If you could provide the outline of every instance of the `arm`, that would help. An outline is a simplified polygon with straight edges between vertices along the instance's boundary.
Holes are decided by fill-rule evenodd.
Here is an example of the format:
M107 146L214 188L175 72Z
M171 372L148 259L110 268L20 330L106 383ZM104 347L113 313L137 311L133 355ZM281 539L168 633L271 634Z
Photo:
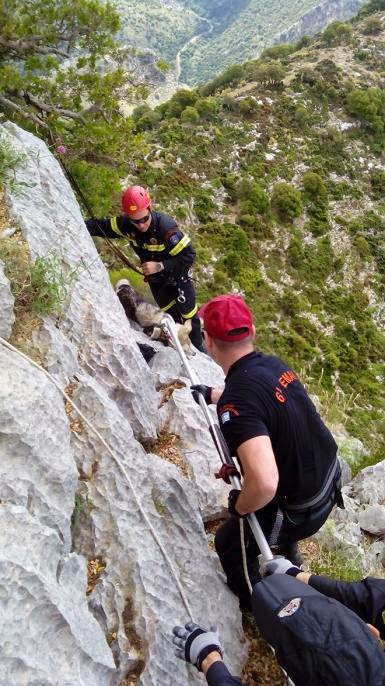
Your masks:
M219 653L215 653L213 652L208 655L206 659L202 663L201 668L206 677L208 686L244 686L244 683L238 678L232 676L223 661Z
M259 436L250 439L241 444L238 448L237 452L243 468L243 483L242 490L236 502L236 510L242 515L250 513L262 508L272 500L277 490L279 477L278 470L270 439L268 436Z
M176 227L167 232L165 240L165 245L168 255L163 261L165 271L177 275L190 269L195 259L196 255L195 251L190 242L189 237L185 235Z
M85 221L86 226L89 232L93 236L100 237L117 238L126 235L121 232L122 217L113 217L109 219L105 219L91 218Z
M359 582L347 582L334 580L324 576L311 574L309 577L308 584L320 592L327 596L337 600L354 612L365 622L372 624L378 629L382 638L385 638L385 628L382 613L385 609L385 579L377 579L369 577Z

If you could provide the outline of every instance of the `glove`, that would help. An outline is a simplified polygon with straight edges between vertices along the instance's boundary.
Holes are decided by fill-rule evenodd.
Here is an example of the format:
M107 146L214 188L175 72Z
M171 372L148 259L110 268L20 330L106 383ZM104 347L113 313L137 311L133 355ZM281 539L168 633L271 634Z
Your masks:
M211 393L213 389L212 387L203 384L191 385L191 391L194 399L197 404L199 404L199 396L202 395L205 401L208 405L212 404Z
M237 489L233 489L229 492L228 499L228 510L229 514L233 515L239 518L243 518L247 516L248 515L241 515L236 509L236 503L241 492L242 491Z
M265 562L260 565L259 570L262 577L264 577L276 574L288 574L295 577L298 573L302 572L300 568L293 565L293 563L283 556L279 555L270 560Z
M196 666L200 671L202 662L211 652L216 651L222 655L222 648L216 627L211 627L211 629L207 630L192 622L188 622L184 627L176 626L172 629L173 637L172 641L177 647L174 654L179 658Z

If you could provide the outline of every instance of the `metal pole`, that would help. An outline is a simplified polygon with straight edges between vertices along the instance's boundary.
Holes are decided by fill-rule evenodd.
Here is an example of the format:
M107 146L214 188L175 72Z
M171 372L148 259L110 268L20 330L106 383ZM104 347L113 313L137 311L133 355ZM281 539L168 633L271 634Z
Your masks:
M208 425L209 430L220 457L223 464L229 464L234 465L234 461L229 452L223 436L218 425L214 423L212 416L206 403L201 393L199 399L199 404L203 412ZM174 321L170 315L165 314L162 322L166 327L185 368L192 385L199 384L199 380L196 374L189 364L187 357L176 334ZM260 557L262 562L270 560L274 557L255 514L251 513L246 516L248 522L261 553ZM235 476L230 476L231 484L237 489L241 489L241 483L239 478Z

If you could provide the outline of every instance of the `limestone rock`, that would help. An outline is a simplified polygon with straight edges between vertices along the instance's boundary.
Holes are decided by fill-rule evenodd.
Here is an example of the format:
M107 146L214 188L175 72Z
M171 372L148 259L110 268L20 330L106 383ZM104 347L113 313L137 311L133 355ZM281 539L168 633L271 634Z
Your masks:
M85 479L88 502L92 503L88 513L88 526L84 520L75 538L76 549L87 556L97 556L105 561L106 567L91 596L92 607L107 634L117 636L112 646L122 677L132 669L141 666L146 655L146 662L138 683L142 686L156 686L168 682L167 674L173 674L173 686L198 683L200 678L193 672L187 672L184 663L176 662L168 638L171 625L187 621L189 613L177 584L177 578L196 622L206 622L214 616L225 644L227 658L235 673L239 672L244 654L241 642L242 632L237 600L227 589L210 555L197 502L196 484L184 477L180 469L155 455L147 454L135 439L128 423L108 396L101 393L94 380L82 377L73 397L80 408L92 415L94 424L102 428L102 435L113 448L126 472L127 478L94 434L87 429L81 434L72 434L74 451ZM91 550L88 530L93 532Z
M379 504L383 504L385 501L385 459L375 465L364 468L353 480L350 485L350 493L360 505Z
M22 506L2 504L0 508L0 588L8 590L6 602L2 602L2 619L0 625L0 639L2 647L2 656L0 660L0 683L18 686L22 684L43 684L47 686L113 686L116 672L113 656L99 625L88 609L85 593L87 579L85 561L76 554L63 555L63 544L58 533L51 528L43 525Z
M60 256L65 274L74 276L60 327L62 332L72 344L76 346L81 363L108 391L123 413L128 416L136 434L145 437L155 437L157 424L157 394L153 383L151 371L141 355L131 331L130 325L108 279L107 273L98 255L92 240L87 231L74 194L58 163L41 140L8 122L1 127L1 132L10 142L15 149L27 154L27 161L17 171L17 181L27 184L28 192L9 196L10 210L28 243L32 257L53 255ZM35 182L31 188L31 178Z
M359 522L360 526L363 530L376 535L381 535L385 534L385 507L378 504L373 504L375 505L370 505L361 512L359 516Z
M11 333L12 327L15 320L14 311L14 298L11 292L9 280L7 278L4 273L2 261L0 259L0 336L8 341L8 339Z
M166 413L166 422L181 439L180 449L191 476L195 483L196 489L196 495L203 517L205 521L223 516L227 508L227 498L230 487L226 485L224 481L215 479L215 472L219 472L221 461L213 442L202 411L193 399L189 388L174 390L172 397L165 408ZM212 419L216 421L216 412Z
M71 545L70 520L73 509L76 486L78 477L70 445L68 420L64 410L64 404L60 394L44 375L14 353L0 346L0 437L0 503L11 503L23 506L43 524L57 531L63 541L65 552L69 552Z

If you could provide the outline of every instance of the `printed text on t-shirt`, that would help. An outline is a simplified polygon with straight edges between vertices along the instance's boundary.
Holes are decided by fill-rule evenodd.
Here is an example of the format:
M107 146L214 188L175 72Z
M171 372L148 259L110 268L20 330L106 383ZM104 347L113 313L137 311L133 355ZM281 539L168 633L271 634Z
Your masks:
M288 370L283 372L279 378L278 383L275 389L275 397L279 402L284 403L285 401L285 397L283 393L283 389L287 389L290 383L297 379L296 375L292 370Z

